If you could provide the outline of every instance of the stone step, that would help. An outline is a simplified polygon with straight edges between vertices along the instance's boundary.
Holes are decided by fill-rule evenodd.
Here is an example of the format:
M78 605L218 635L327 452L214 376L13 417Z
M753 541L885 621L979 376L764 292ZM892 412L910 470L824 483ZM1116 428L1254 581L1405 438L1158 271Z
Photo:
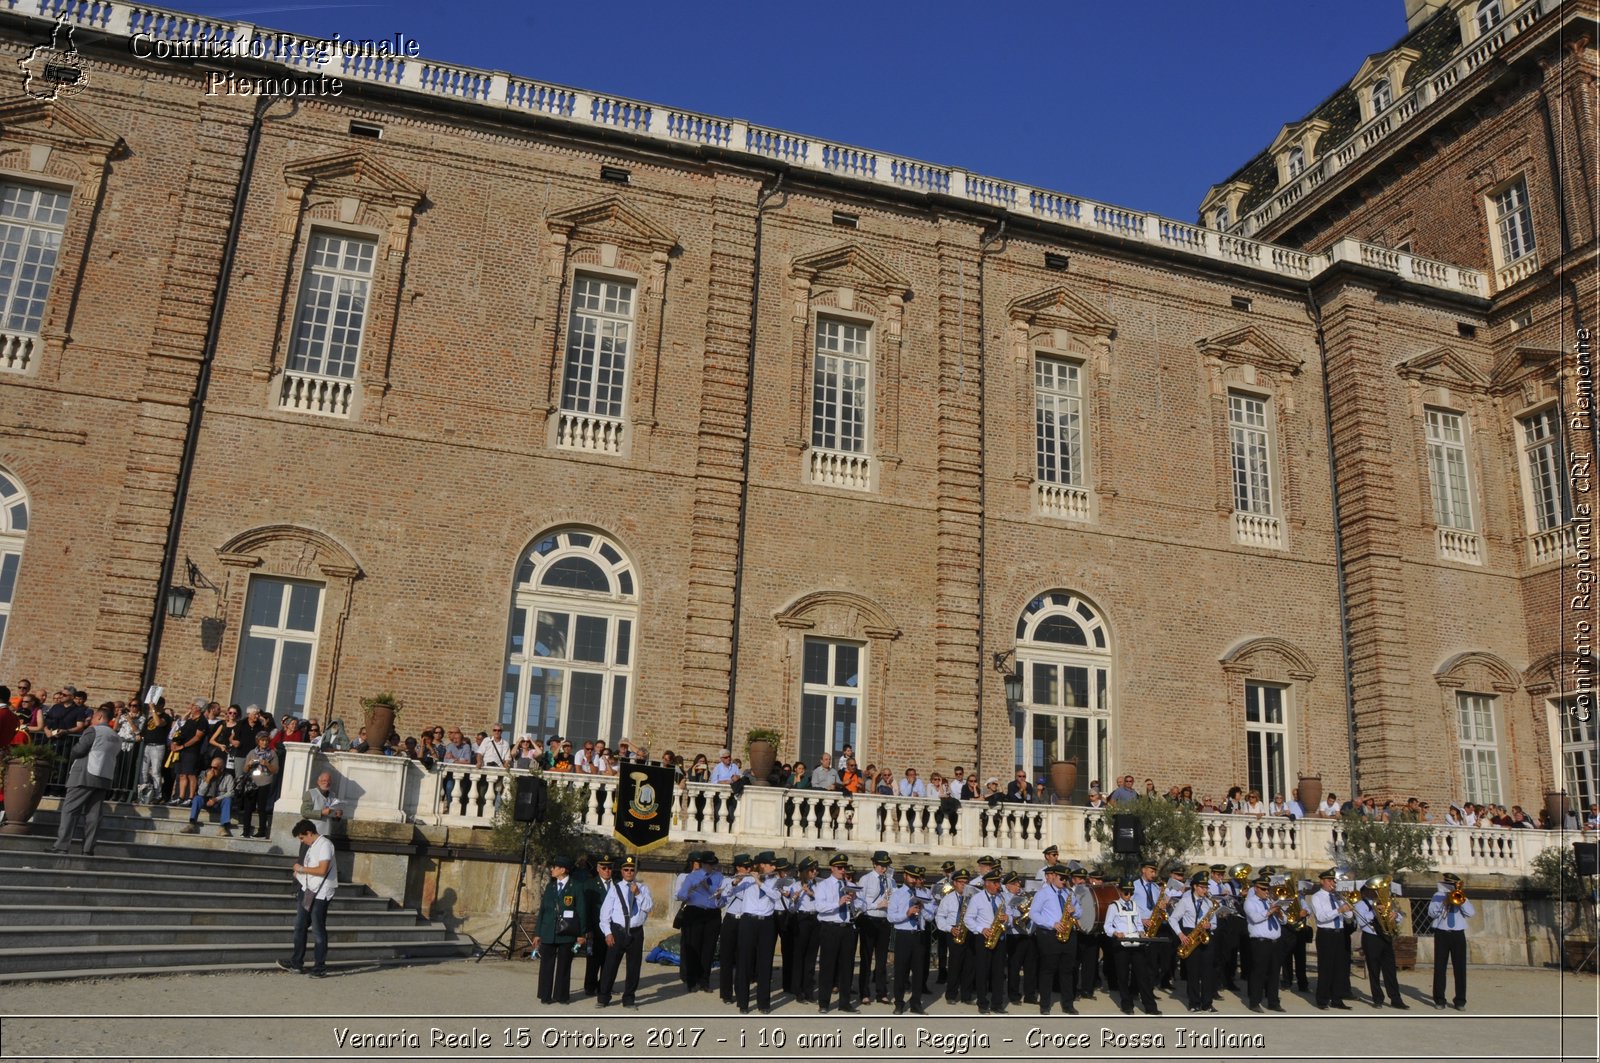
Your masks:
M330 973L386 967L451 962L476 954L475 950L460 955L342 960L331 953L326 966ZM88 976L96 978L152 976L180 974L189 975L222 969L214 966L205 968L203 972L188 966L163 966L111 967L95 969ZM0 972L0 985L16 983L83 979L87 975L82 970L69 970L10 973ZM287 948L281 956L266 962L235 963L227 966L226 970L270 972L288 978L295 977L278 969L276 962L277 958L288 958Z
M158 923L115 926L74 927L21 925L0 927L0 957L9 952L90 949L98 949L112 946L161 945L216 946L236 947L280 944L291 940L294 921L292 905L286 907L281 926L238 925L231 922L218 925ZM419 924L413 913L411 924L405 927L377 926L349 923L332 916L328 922L329 942L391 943L399 939L414 942L452 942L456 936L442 925Z
M109 969L136 972L142 968L175 968L208 972L243 967L266 967L289 955L292 942L289 935L281 933L271 943L242 943L215 940L210 944L145 943L65 950L57 947L0 949L0 976L60 975L65 973L96 974ZM329 959L343 963L455 958L470 956L475 948L471 940L460 935L438 938L423 938L407 935L380 942L346 941L329 943ZM330 936L336 920L330 913Z
M25 925L29 927L89 927L150 925L222 927L227 926L292 926L295 917L291 901L286 896L281 903L256 907L224 907L212 905L210 897L199 900L208 906L195 906L179 901L161 905L109 905L66 908L34 907L26 913ZM344 926L385 927L392 930L424 926L415 911L399 907L381 908L344 903L337 893L329 911Z
M87 860L77 857L77 866L53 867L13 867L7 869L6 878L9 884L22 889L51 888L92 892L112 888L137 891L154 896L189 896L200 890L213 897L228 894L259 894L288 895L292 888L292 879L286 868L278 874L263 874L264 869L249 868L250 875L227 877L189 873L128 873L117 870L105 870L95 857Z
M76 890L58 884L14 884L9 875L3 898L11 905L54 906L58 905L108 907L148 905L153 899L183 900L199 896L208 906L233 905L259 909L291 904L293 894L288 887L260 892L210 893L204 880L188 879L181 890L153 893L150 889L110 887ZM332 902L330 913L346 908L357 908L369 911L389 911L392 903L389 899L375 895L354 895L354 890L341 887Z
M62 854L52 852L47 848L25 850L21 849L0 848L0 869L63 870L112 872L122 875L202 875L209 877L266 879L276 875L280 882L287 878L293 859L286 855L277 857L272 864L234 863L212 859L193 859L187 851L171 851L167 857L123 855L102 848L89 858L77 853Z

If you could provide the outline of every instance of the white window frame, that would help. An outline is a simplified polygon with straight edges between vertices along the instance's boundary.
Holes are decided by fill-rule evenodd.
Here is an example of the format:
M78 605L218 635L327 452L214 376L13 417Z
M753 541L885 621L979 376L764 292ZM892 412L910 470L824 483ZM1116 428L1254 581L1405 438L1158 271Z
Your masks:
M21 481L0 466L0 576L8 562L11 569L11 585L8 589L0 582L0 643L2 652L5 640L11 629L11 619L30 514L28 494Z
M1495 235L1495 249L1498 266L1503 269L1530 257L1537 252L1536 237L1532 220L1526 175L1520 175L1489 194L1488 198Z
M1568 794L1570 802L1582 817L1586 818L1591 804L1600 803L1600 723L1594 711L1595 698L1591 693L1588 698L1588 719L1579 719L1579 699L1575 697L1549 702L1555 741L1553 745L1562 752L1556 770L1556 789Z
M1049 739L1035 733L1036 716L1052 717L1055 735L1064 735L1068 718L1082 722L1086 757L1081 760L1076 792L1078 799L1086 799L1088 782L1109 777L1115 739L1114 704L1114 665L1109 630L1102 615L1091 604L1068 591L1052 590L1034 597L1018 619L1015 650L1016 672L1022 679L1022 700L1011 707L1014 743L1014 771L1027 770L1031 782L1039 783L1039 769L1048 766L1049 750L1036 750L1036 744ZM1080 646L1039 638L1043 625L1061 619L1069 620L1082 631L1087 645ZM1085 705L1066 704L1075 698L1067 669L1082 669L1085 673ZM1044 678L1056 701L1035 701L1037 679ZM1038 753L1046 763L1036 763Z
M1458 691L1456 699L1456 727L1462 774L1462 789L1467 801L1476 804L1502 804L1503 785L1499 757L1498 732L1496 720L1496 698L1492 695Z
M1464 531L1475 531L1475 518L1467 449L1467 424L1464 414L1433 407L1425 407L1425 416L1429 474L1434 505L1434 519L1437 526Z
M1306 152L1303 147L1295 146L1287 152L1285 165L1288 179L1292 181L1297 179L1305 172L1308 160Z
M371 235L315 227L309 234L291 332L290 347L277 397L279 408L334 417L349 417L354 401L366 328L370 321L379 241Z
M573 672L601 677L598 730L619 732L575 736L581 739L603 739L612 745L627 736L632 725L640 647L640 590L634 565L615 540L591 528L565 528L543 534L522 554L514 584L497 719L514 734L531 733L542 740L553 734L571 736ZM580 558L598 567L609 585L604 592L544 585L550 568L569 558ZM606 621L604 661L578 660L572 654L579 616ZM559 670L563 675L554 723L548 723L543 702L535 715L531 702L536 670ZM537 653L539 613L564 613L567 618L565 651L561 656ZM629 625L625 662L617 660L623 621ZM619 724L616 688L620 679L623 691Z
M873 466L871 454L873 436L875 329L871 321L836 313L818 314L812 324L811 372L809 422L808 474L810 483L859 490L871 490ZM826 401L830 388L834 398Z
M1504 8L1502 0L1479 0L1474 15L1474 24L1480 37L1489 33L1504 20Z
M1234 507L1237 512L1273 517L1277 512L1273 471L1274 457L1272 422L1272 401L1270 397L1231 389L1228 393L1230 444L1230 464Z
M1216 208L1213 214L1213 227L1219 231L1226 231L1231 224L1231 213L1227 205L1223 205Z
M797 745L797 755L811 769L819 765L821 753L836 753L848 745L857 750L866 749L867 721L868 644L856 641L808 637L803 640L801 668L800 741ZM807 715L806 697L822 697L824 746L821 750L809 750L804 747ZM805 679L805 655L812 644L826 646L828 682L816 683ZM856 686L839 682L838 650L846 645L857 651ZM839 699L855 701L854 735L839 736L836 732L839 722L836 713ZM835 764L836 771L844 766Z
M1564 442L1556 406L1549 407L1517 417L1524 459L1521 463L1526 492L1529 530L1534 534L1556 531L1571 521L1571 501L1564 460Z
M1087 435L1082 388L1083 364L1073 360L1036 353L1034 367L1035 421L1035 462L1037 479L1043 482L1081 488L1087 487L1086 466ZM1047 421L1052 439L1047 441Z
M1393 105L1394 99L1394 90L1388 77L1382 77L1373 83L1370 93L1372 117L1375 118L1383 113Z
M28 373L36 369L39 350L39 336L59 260L71 198L69 190L4 180L0 185L0 372Z
M306 687L298 701L291 700L292 712L303 717L313 695L320 641L321 623L327 585L317 582L267 574L251 575L246 591L241 636L235 660L232 700L239 701L238 686L248 639L255 638L267 640L274 644L266 694L260 704L262 709L277 715L281 710L278 686L285 644L307 645L310 649L306 674ZM267 582L278 582L284 587L279 606L278 622L274 624L252 624L249 619L249 605L251 593L258 585ZM317 593L315 629L310 632L285 626L291 599L291 588L296 586L316 587Z
M639 285L637 278L585 269L573 274L560 386L557 444L560 448L614 455L621 455L629 441L625 427L630 410L638 323Z
M1264 802L1271 800L1274 792L1288 793L1291 788L1292 750L1290 739L1291 687L1248 679L1245 684L1245 720L1247 751L1246 762L1247 776L1250 772L1248 752L1253 749L1257 752L1265 775L1259 780L1250 776L1248 787L1261 793ZM1279 739L1280 754L1277 760L1277 778L1275 784L1269 763L1272 759L1270 741L1274 735ZM1275 723L1269 719L1267 691L1275 692L1278 697L1279 718Z

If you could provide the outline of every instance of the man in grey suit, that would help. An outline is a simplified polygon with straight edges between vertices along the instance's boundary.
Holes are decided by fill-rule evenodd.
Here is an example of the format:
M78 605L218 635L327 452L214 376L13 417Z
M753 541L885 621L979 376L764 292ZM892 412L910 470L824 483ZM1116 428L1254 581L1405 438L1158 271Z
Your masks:
M121 740L109 724L114 705L106 703L93 710L89 726L79 736L72 750L67 792L61 806L59 831L52 852L67 852L79 820L84 821L83 854L92 856L103 813L104 802L112 786Z

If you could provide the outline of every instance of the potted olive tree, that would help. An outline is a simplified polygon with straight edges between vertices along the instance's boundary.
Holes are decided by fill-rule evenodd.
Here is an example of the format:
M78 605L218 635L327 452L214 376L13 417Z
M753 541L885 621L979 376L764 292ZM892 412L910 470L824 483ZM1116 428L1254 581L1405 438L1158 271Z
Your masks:
M1433 865L1426 851L1434 829L1414 821L1398 819L1383 821L1352 811L1341 816L1339 820L1343 841L1342 852L1336 851L1334 856L1342 860L1353 878L1363 880L1378 876L1389 876L1393 882L1400 882L1407 871L1427 871ZM1416 966L1417 936L1410 932L1397 935L1394 940L1396 968L1409 971ZM1402 929L1408 931L1413 928L1402 923Z
M382 753L394 729L394 723L404 704L390 692L381 692L360 701L367 714L367 747L369 752Z
M1574 850L1569 846L1553 846L1543 850L1535 859L1532 866L1532 875L1522 880L1523 889L1548 892L1553 903L1553 920L1564 967L1573 970L1595 970L1596 943L1592 924L1583 919L1584 901L1589 900L1578 872Z
M778 748L781 741L781 735L772 729L756 728L748 732L748 766L746 775L750 782L756 785L767 785L776 760Z
M50 745L42 743L30 743L12 746L2 751L4 766L5 823L0 828L0 833L15 834L28 834L27 824L37 809L48 781L55 754Z

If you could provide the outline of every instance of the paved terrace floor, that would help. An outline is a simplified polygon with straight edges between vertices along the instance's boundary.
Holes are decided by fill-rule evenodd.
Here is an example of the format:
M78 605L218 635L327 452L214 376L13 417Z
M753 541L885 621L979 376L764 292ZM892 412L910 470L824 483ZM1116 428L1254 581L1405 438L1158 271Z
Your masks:
M925 1060L952 1056L976 1059L1283 1059L1372 1063L1390 1060L1596 1060L1597 980L1592 975L1546 970L1474 967L1469 972L1470 1001L1465 1014L1430 1007L1431 970L1402 973L1401 983L1411 1011L1375 1010L1363 998L1348 1013L1316 1011L1307 995L1286 994L1286 1015L1253 1015L1235 995L1225 993L1216 1015L1192 1015L1167 993L1158 994L1161 1017L1123 1018L1105 994L1079 1003L1080 1017L1039 1017L1035 1008L1014 1005L1010 1017L978 1017L974 1008L931 1004L928 1017L893 1017L888 1006L868 1006L858 1014L829 1013L780 997L771 1015L740 1016L711 994L682 995L674 969L647 965L639 1010L598 1009L588 997L554 1010L535 1004L536 962L489 959L417 967L349 970L321 979L285 973L240 973L29 983L7 986L0 1001L0 1060L304 1060L403 1059L416 1060L705 1058Z

